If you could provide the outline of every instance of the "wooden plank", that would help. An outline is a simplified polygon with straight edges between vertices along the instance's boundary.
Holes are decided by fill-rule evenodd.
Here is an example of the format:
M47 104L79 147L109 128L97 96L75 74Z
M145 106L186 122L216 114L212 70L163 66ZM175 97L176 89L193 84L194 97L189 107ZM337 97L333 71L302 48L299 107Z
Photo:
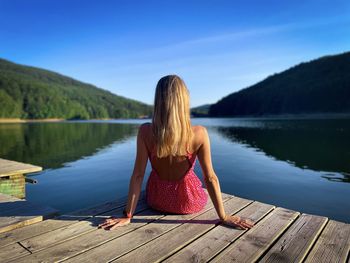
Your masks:
M280 238L277 242L259 262L271 263L272 262L302 262L306 255L317 238L326 224L328 219L325 217L318 216L306 214L302 214Z
M3 247L13 243L15 243L28 238L32 237L66 226L75 222L80 218L76 217L65 217L61 216L53 219L50 219L16 229L6 232L0 234L0 250ZM83 217L79 220L87 218Z
M20 199L16 197L9 195L1 193L0 194L0 206L3 203L9 202L20 201L25 201L22 199Z
M163 216L162 214L156 213L149 209L147 209L138 214L134 216L133 223L123 227L118 228L112 231L107 231L102 229L98 229L95 227L94 231L91 231L85 234L61 243L24 257L16 258L16 263L39 262L59 262L76 255L81 253L94 247L102 245L110 240L126 234L135 230ZM123 216L120 214L116 216Z
M37 246L40 245L42 249L46 248L34 254L31 254L29 258L25 257L25 259L19 258L16 257L16 261L26 262L26 260L32 261L37 261L36 257L41 259L43 261L51 262L56 252L57 258L53 261L58 261L64 255L68 255L72 254L75 255L85 248L89 249L92 246L96 246L116 236L129 232L145 224L150 221L154 220L160 216L159 213L155 214L148 209L136 215L140 220L140 222L136 222L125 227L112 231L106 231L102 229L99 229L95 226L90 226L91 230L86 232L71 239L67 236L69 240L63 240L61 235L61 241L55 240L62 243L57 244L50 241L50 237L54 238L51 232L48 233L47 239L40 240L37 235L34 239L41 243L36 243ZM97 216L100 220L101 223L106 217L112 216L122 216L122 208L110 211ZM142 197L137 208L142 207L145 201ZM73 214L90 214L89 211L80 211ZM91 211L100 213L102 211L95 206ZM50 248L44 247L47 241L46 245L50 245ZM82 243L80 243L79 238L83 238ZM21 244L23 245L26 243L21 240ZM103 206L104 208L111 208L109 207ZM32 241L31 245L33 245Z
M43 221L43 217L41 216L28 216L26 217L18 217L12 218L12 219L7 217L5 218L0 218L0 233L4 233L11 230L19 228L36 223Z
M16 168L20 170L26 170L26 169L30 170L35 169L35 171L41 171L42 167L30 164L14 161L1 158L0 159L0 174L3 175L2 170L4 169L8 170L9 168L13 168L14 171Z
M330 220L322 232L311 251L307 256L304 262L307 263L317 263L330 262L335 263L346 262L349 253L350 247L350 225L345 223ZM348 260L350 261L349 257Z
M1 169L5 169L5 168L7 169L12 167L16 167L21 164L20 162L12 161L4 159L1 159L0 157L0 165ZM2 176L2 175L0 176L1 178ZM7 176L6 174L5 176Z
M32 252L42 251L45 248L50 251L51 246L60 246L60 244L70 244L70 241L76 237L81 235L86 234L97 229L97 226L94 224L89 224L87 222L83 221L75 225L75 229L71 227L67 229L58 229L58 231L52 231L47 233L43 235L40 235L28 240L24 240L19 243L29 251ZM105 218L116 213L122 214L122 209L116 209L118 210L108 212L108 216L98 216L93 218L89 218L90 222L92 222L97 224L102 222ZM31 261L31 258L24 257L26 258L21 260L22 254L16 254L12 253L12 259L16 259L16 262L19 261L25 262L27 260ZM7 250L6 246L1 249ZM58 233L56 233L60 231L64 234ZM82 223L87 223L87 224L82 225ZM53 261L48 260L49 263ZM90 236L91 239L95 238ZM71 236L67 235L71 233ZM38 253L40 257L40 252L38 252ZM37 261L34 258L33 261ZM83 233L82 232L85 230L85 232Z
M294 211L278 207L260 222L232 244L226 249L213 259L213 262L255 262L273 243L285 230L295 219L299 214L299 212Z
M104 221L104 219L116 213L121 214L123 209L119 208L120 209L109 211L105 215L101 216L87 218L83 221L79 221L75 220L75 223L44 233L28 239L23 240L19 243L24 247L25 247L32 252L35 252L51 246L56 244L62 242L72 239L80 235L85 234L96 229L97 225ZM140 202L138 208L137 206L137 211L147 208L145 202ZM22 255L13 256L14 259ZM6 246L1 249L7 249Z
M345 262L349 260L350 238L350 225L333 221L325 222L326 218L304 214L297 218L299 213L278 207L270 213L273 206L256 202L250 204L250 200L241 199L241 210L237 213L245 217L249 217L255 221L260 220L253 228L247 231L231 228L219 224L211 202L200 213L193 215L164 215L151 209L147 209L136 215L131 224L111 231L96 228L97 224L103 221L105 217L117 212L116 216L120 216L126 201L124 198L124 203L119 203L119 208L115 209L116 203L112 202L83 211L81 210L70 215L66 215L46 221L19 229L0 234L0 262L58 262L62 261L79 262L113 261L122 262L157 262L166 258L165 262L200 262L212 260L217 261L251 262L258 261L301 262L306 255L306 262ZM239 198L224 194L226 210L234 213L238 211L239 202L235 203L233 199L240 200ZM5 210L0 210L0 214L6 214ZM95 213L100 214L93 218ZM245 201L249 201L244 207ZM107 209L105 213L100 212Z
M17 242L57 229L76 223L77 221L86 219L90 217L109 212L125 206L126 205L127 197L122 197L115 201L101 204L91 207L83 209L64 215L63 215L34 224L26 226L22 228L3 233L0 233L0 248L9 244ZM140 203L144 198L145 194L143 190L140 197Z
M123 208L119 208L119 209L107 212L101 216L91 217L81 221L76 221L76 223L39 235L28 239L22 240L20 243L25 247L32 252L36 252L43 249L59 243L68 240L95 230L97 226L110 216L116 214L122 214ZM142 211L148 208L145 200L138 203L136 210L138 212Z
M51 217L57 214L57 210L50 207L40 205L36 205L26 201L24 206L18 207L15 209L8 211L1 212L0 221L0 233L14 229L23 226L27 225L31 223L41 221L45 218Z
M158 262L164 259L180 249L195 239L216 226L214 222L218 223L219 221L215 209L212 209L207 212L186 223L159 237L138 248L133 250L125 255L118 258L117 259L118 254L114 254L115 262ZM241 198L234 197L224 203L225 209L228 213L233 214L250 204L253 201ZM152 223L149 227L158 227L158 224ZM114 259L112 258L105 258L103 254L103 261ZM162 220L160 220L160 224L162 224Z
M21 227L38 222L42 221L43 219L52 217L57 214L57 210L49 207L41 206L29 203L25 206L15 210L11 210L11 215L3 216L0 217L0 233L8 231Z
M127 247L130 242L137 242L138 236L141 235L148 237L157 234L156 230L148 228L149 223L165 216L159 212L149 209L137 215L133 218L132 223L124 227L118 228L112 231L106 231L98 229L85 235L47 249L26 257L28 259L35 258L36 261L40 260L41 261L48 262L65 260L82 253L89 253L93 250L95 252L100 248L105 249L114 239L118 239L117 246L113 249L121 249L121 247ZM204 210L198 213L189 215L167 215L167 218L179 218L186 220L196 216L204 212L208 209L213 207L211 202L208 202L208 204ZM124 240L127 235L131 239ZM228 195L223 195L223 198L228 198ZM122 236L123 240L118 240ZM93 252L91 256L95 255ZM98 261L102 260L100 257Z
M0 177L18 174L21 174L30 173L42 171L42 167L37 166L29 164L22 163L8 160L0 158Z
M0 249L0 262L3 262L8 261L14 259L16 255L24 256L30 254L30 252L28 251L19 244L17 243L15 243L10 245L4 249Z
M236 239L240 236L244 234L247 230L243 230L236 228L232 228L221 224L216 227L187 246L175 254L162 262L174 263L191 262L207 262ZM255 201L251 204L238 213L237 215L251 219L255 223L268 214L274 207L274 206L258 202Z

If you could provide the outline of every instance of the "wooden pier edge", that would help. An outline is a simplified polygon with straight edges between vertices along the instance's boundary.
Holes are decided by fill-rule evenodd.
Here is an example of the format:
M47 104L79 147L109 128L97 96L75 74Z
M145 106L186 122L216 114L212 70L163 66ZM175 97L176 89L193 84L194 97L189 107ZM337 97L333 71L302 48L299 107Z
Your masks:
M0 233L6 232L18 228L22 227L42 221L47 218L53 217L58 214L58 210L42 205L34 204L25 200L25 174L42 171L42 167L24 163L8 160L0 158Z
M223 193L225 210L229 213L251 218L256 224L251 230L243 230L225 226L219 223L213 204L209 201L205 209L199 213L187 215L179 215L165 214L154 210L148 207L144 198L140 200L134 217L131 224L112 231L106 231L96 226L109 216L122 216L122 211L126 202L126 198L121 199L117 202L112 202L60 216L0 234L0 257L2 262L131 262L263 262L349 262L350 240L350 225L346 223L335 221L322 216L311 215Z

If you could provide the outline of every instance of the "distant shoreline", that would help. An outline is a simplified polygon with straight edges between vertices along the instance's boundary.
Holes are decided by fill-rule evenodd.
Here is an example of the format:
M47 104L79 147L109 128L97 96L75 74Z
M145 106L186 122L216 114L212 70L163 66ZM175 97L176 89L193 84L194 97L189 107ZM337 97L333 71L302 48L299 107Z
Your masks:
M228 119L232 118L237 119L325 119L350 118L350 113L307 113L303 114L280 114L272 115L268 114L264 115L250 115L228 116L222 116L196 115L192 115L191 118L217 118Z
M293 114L267 115L269 114L263 115L258 115L260 116L254 115L249 115L243 116L245 115L235 116L219 116L211 117L207 116L210 118L233 118L242 119L246 118L253 119L301 119L313 119L334 118L350 118L350 113L306 113L304 114Z
M10 118L0 118L0 123L20 123L37 122L56 122L67 121L64 119L55 118L43 119L28 119Z
M250 116L217 116L213 117L209 116L193 116L190 118L221 118L226 119L230 118L243 119L312 119L335 118L350 118L350 113L323 113L325 114L318 113L313 114L290 114L272 115ZM0 123L24 123L45 122L49 122L82 121L95 121L126 120L141 120L147 118L133 118L127 119L123 118L117 119L113 118L95 119L79 119L73 120L56 118L40 119L30 119L8 118L0 118Z
M115 120L128 120L124 118L117 119L115 118L91 119L62 119L58 118L38 119L29 119L9 118L0 118L0 123L27 123L42 122L46 122L50 123L51 122L60 122L79 121L97 121L95 120L101 121L106 120L104 121ZM141 119L139 120L145 119L149 119L147 118L130 118L130 120L137 119Z

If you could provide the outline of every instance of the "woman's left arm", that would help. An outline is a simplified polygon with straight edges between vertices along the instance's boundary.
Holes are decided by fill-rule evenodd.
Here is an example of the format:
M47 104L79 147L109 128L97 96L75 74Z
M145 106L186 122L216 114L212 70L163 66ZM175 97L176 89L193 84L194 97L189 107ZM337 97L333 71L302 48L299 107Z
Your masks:
M147 163L148 158L148 154L145 142L144 141L142 133L143 133L143 126L142 124L138 131L137 140L137 149L135 162L133 172L130 180L128 198L127 205L125 210L126 214L131 216L134 214L140 194L143 180ZM119 226L122 226L130 223L130 218L126 217L122 218L116 218L108 219L103 223L98 226L105 229L109 229L111 230Z

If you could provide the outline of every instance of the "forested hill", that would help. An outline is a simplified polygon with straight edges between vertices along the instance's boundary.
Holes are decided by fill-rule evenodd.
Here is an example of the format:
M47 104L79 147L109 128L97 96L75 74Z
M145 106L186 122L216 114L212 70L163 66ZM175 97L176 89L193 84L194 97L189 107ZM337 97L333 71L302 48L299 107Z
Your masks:
M278 74L273 75L258 83L252 86L229 95L211 106L209 112L210 116L256 116L269 115L292 114L346 113L350 113L350 52L341 54L323 57L306 63L302 63Z
M192 108L191 107L191 112L192 116L197 117L206 117L208 116L208 112L211 105L209 104L205 104L200 106Z
M152 107L137 101L118 96L110 92L96 87L50 71L32 67L25 66L13 63L6 60L0 59L0 118L42 119L47 118L76 119L111 118L135 118L147 115L151 115Z

